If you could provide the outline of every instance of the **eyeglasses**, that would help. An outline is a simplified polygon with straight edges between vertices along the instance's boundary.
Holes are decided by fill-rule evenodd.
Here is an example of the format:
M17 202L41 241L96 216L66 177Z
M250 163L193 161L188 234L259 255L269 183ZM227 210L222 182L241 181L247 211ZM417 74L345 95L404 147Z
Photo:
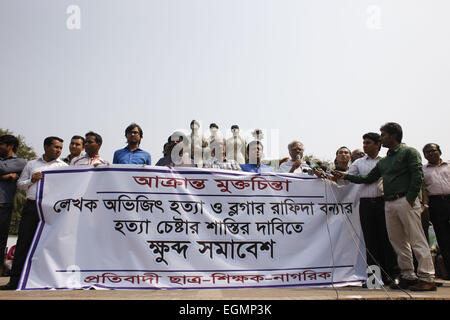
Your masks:
M438 152L438 150L436 149L428 149L430 150L426 150L425 149L424 154L429 154L434 152Z
M126 134L135 135L140 135L139 131L131 131Z

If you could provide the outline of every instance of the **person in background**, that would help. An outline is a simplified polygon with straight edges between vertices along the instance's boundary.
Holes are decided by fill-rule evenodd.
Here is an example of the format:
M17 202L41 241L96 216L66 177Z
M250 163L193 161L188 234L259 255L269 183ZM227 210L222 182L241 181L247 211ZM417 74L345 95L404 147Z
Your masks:
M75 158L80 156L84 149L85 139L84 137L77 135L76 135L71 138L71 143L70 141L69 148L70 154L66 157L62 159L65 163L70 164L71 160Z
M365 155L364 151L360 149L356 149L352 151L351 156L351 161L352 163L358 159L364 157Z
M151 165L151 157L149 153L139 148L141 141L143 137L143 131L141 127L135 123L131 123L126 129L125 132L125 136L127 140L127 146L122 149L116 150L113 157L113 164L134 164Z
M335 170L338 170L344 172L348 171L349 167L349 163L351 159L351 153L350 149L344 146L341 146L336 152L335 166Z
M439 145L432 143L424 145L423 153L428 162L423 168L424 176L424 186L428 201L424 205L428 205L431 222L436 235L437 241L444 263L447 274L450 272L450 161L444 161L441 157L442 153Z
M9 269L4 266L5 258L5 253L14 203L14 198L16 191L16 182L26 164L26 160L16 156L16 153L19 146L19 141L15 136L7 134L0 136L0 260L0 276L3 274L5 269Z
M60 137L51 136L44 139L44 155L38 159L29 161L25 166L17 182L18 189L27 191L26 203L22 213L22 217L20 223L14 258L11 270L9 282L5 285L0 287L0 290L13 290L17 289L23 267L37 227L39 222L39 218L36 205L36 193L37 183L43 178L42 171L55 168L67 166L65 162L59 159L63 146L63 141Z
M94 167L100 165L109 164L101 158L99 154L100 149L102 144L102 137L98 134L94 132L90 131L85 136L85 148L86 154L82 156L72 159L70 165L80 166L93 165Z
M172 135L168 137L167 142L164 146L163 153L164 156L157 161L156 166L166 166L170 168L175 167L195 167L194 160L191 159L189 151L190 147L189 139L187 137L184 133L180 131L175 131Z
M248 172L262 173L269 172L274 172L273 167L263 164L262 160L264 156L263 149L263 145L258 141L253 141L248 144L247 148L247 152L249 156L249 163L243 164L240 165L242 170Z

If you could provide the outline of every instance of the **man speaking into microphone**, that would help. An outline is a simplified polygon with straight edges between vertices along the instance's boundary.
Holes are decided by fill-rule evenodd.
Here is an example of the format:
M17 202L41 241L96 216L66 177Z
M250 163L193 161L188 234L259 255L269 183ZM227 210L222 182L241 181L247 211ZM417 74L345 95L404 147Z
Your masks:
M299 141L294 141L288 144L288 149L291 159L281 164L279 168L278 172L285 173L302 173L307 172L311 170L307 164L302 161L303 156L304 148L303 144Z

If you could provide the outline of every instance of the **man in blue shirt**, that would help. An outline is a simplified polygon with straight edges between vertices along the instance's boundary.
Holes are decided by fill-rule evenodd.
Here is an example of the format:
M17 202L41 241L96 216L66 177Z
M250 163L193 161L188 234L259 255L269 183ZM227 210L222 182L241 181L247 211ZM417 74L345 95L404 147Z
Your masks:
M113 164L142 164L151 165L151 157L149 153L139 148L140 143L143 136L143 131L140 126L135 123L131 123L126 129L125 132L125 136L127 139L127 145L125 148L115 151L113 159Z
M274 168L270 166L266 165L261 162L263 158L263 146L260 141L255 140L249 143L247 147L247 152L249 156L249 163L243 164L240 165L243 171L249 172L260 173L270 172L274 172Z

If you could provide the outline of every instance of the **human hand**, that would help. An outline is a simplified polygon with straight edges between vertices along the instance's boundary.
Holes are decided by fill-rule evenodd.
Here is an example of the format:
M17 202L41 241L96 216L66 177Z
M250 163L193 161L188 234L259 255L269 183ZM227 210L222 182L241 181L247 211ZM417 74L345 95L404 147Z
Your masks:
M340 171L334 170L333 172L333 176L338 179L343 179L345 175L345 173Z
M42 180L42 174L41 172L37 172L33 174L32 175L31 182L34 183L40 180L41 178Z
M5 180L10 180L8 179L15 180L16 180L20 177L15 173L8 173L10 174L6 174L2 176L2 179Z

